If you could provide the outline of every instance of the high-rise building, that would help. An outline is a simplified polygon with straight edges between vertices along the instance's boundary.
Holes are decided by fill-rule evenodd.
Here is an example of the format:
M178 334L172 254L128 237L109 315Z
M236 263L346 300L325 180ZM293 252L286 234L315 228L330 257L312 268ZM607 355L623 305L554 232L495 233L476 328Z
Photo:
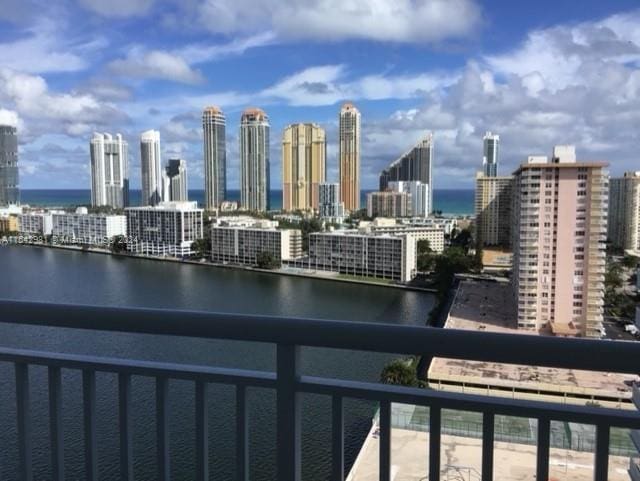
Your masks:
M19 189L18 151L17 136L17 130L14 126L0 125L0 205L18 204L20 200Z
M411 195L411 215L415 217L426 217L430 214L431 210L430 204L429 185L418 181L392 181L387 185L391 191L398 192L405 192Z
M475 212L476 234L477 241L486 246L502 246L507 247L511 245L512 206L513 200L513 176L488 176L483 172L478 172L476 176L475 205Z
M396 181L419 181L428 186L429 194L429 215L433 210L433 178L432 174L433 154L433 147L434 143L432 133L429 133L407 152L393 162L381 173L379 183L380 192L389 189L389 182Z
M318 124L304 123L288 125L284 130L282 144L283 196L283 210L287 211L300 210L319 210L319 184L325 181L326 141L325 131Z
M110 206L116 208L122 208L129 205L129 180L128 157L128 145L119 133L114 137L106 133L94 133L90 143L91 169L91 200L92 206Z
M227 183L226 182L226 122L224 114L220 108L215 106L209 106L204 109L202 117L204 140L204 164L205 186L205 209L210 210L217 209L226 198Z
M405 192L384 191L386 192L373 192L367 193L367 215L370 217L408 217L412 215L412 198L410 193Z
M163 191L163 198L165 201L180 202L188 201L188 191L187 174L186 161L182 159L170 159L168 164L163 174L163 180L164 186Z
M340 197L347 211L356 211L360 209L360 163L361 115L357 108L351 103L344 103L341 109L339 119L339 150L338 154L339 170L339 180L341 191Z
M269 136L270 127L268 117L264 111L258 108L248 108L243 113L241 118L240 135L241 196L241 208L253 211L268 211L270 207L269 191L270 193Z
M141 181L142 185L141 194L141 205L156 205L160 202L168 199L163 199L163 177L161 167L160 131L154 130L150 130L142 133L140 139L140 143Z
M193 242L203 238L203 209L197 208L197 202L162 202L155 206L128 207L125 211L127 219L127 234L129 238L127 249L135 253L166 256L187 256L194 253Z
M610 178L609 189L609 212L608 235L613 247L624 250L629 250L640 254L640 171L626 172L622 178Z
M517 306L518 328L567 336L601 337L602 333L608 190L608 179L604 162L577 162L573 146L560 146L555 148L551 161L545 157L530 157L514 174L513 248L514 252L513 285Z
M498 170L499 140L499 136L488 131L483 138L483 172L486 177L496 177Z
M319 214L321 218L334 222L340 223L344 221L345 213L344 204L340 200L340 183L325 183L327 182L319 184Z

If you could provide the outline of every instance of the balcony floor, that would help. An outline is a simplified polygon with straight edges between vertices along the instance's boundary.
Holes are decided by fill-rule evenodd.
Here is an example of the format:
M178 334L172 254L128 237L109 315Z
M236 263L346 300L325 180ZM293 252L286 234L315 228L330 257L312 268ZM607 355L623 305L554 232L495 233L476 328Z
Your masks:
M393 428L391 439L391 480L396 481L413 481L425 478L427 471L427 458L429 433ZM467 481L475 481L480 479L482 451L482 439L446 435L442 435L441 479L463 479ZM502 481L535 481L536 446L502 442L494 442L494 479ZM551 448L549 463L549 480L578 481L593 481L593 453ZM346 481L378 481L379 438L374 427L369 434L349 476ZM609 481L628 481L629 477L628 472L629 458L621 456L609 456ZM457 478L454 468L445 469L446 465L461 467Z

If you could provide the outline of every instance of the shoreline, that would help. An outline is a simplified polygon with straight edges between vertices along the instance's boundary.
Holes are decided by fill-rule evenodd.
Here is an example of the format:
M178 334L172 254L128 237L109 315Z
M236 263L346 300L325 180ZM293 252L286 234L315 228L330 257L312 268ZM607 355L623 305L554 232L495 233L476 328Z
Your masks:
M280 275L318 280L327 281L366 285L385 288L393 288L397 289L435 294L438 290L430 288L389 283L372 280L347 278L341 278L339 273L328 273L333 275L322 275L315 274L286 270L281 268L272 270L240 265L226 264L219 264L208 261L186 260L170 257L151 256L138 254L126 253L115 253L108 250L97 248L86 248L73 246L53 245L30 243L23 244L12 244L15 245L24 245L33 247L59 249L63 250L86 253L108 255L115 257L119 257L148 260L160 262L168 262L200 266L214 268L218 268L276 275Z

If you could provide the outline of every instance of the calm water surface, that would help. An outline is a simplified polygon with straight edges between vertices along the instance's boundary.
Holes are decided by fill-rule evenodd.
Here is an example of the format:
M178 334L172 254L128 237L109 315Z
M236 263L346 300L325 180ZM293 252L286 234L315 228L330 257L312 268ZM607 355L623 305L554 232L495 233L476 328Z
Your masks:
M434 302L432 295L370 286L362 286L179 264L117 258L103 255L20 246L0 247L0 298L100 305L180 308L212 311L422 325ZM275 366L274 346L255 343L207 340L20 326L0 323L0 345L13 347L131 358L268 370ZM227 386L210 384L209 395L211 480L234 479L234 390ZM329 480L330 464L330 399L320 396L303 396L303 480ZM275 394L268 390L254 389L250 391L250 464L252 480L275 480ZM172 381L170 386L172 475L177 480L193 479L194 457L194 385L185 381ZM155 391L153 379L134 378L133 386L135 475L137 480L155 480ZM303 373L350 379L377 380L382 367L393 355L362 353L322 349L304 349L303 354ZM98 374L98 423L100 480L119 480L117 408L117 379L115 375ZM65 459L68 480L83 480L81 378L77 371L63 370L64 400ZM17 479L14 374L12 365L0 362L0 479ZM50 479L46 369L32 366L30 373L35 437L34 474L37 481ZM375 406L361 401L347 401L345 408L346 455L348 466L352 463L369 428Z

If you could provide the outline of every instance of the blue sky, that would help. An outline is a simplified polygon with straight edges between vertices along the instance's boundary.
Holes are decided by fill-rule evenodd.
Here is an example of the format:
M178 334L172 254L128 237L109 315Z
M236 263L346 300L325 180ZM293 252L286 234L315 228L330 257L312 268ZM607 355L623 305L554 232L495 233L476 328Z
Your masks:
M435 188L472 188L474 175L481 163L483 134L488 129L501 135L501 172L508 173L528 155L549 153L555 143L574 143L580 158L608 160L612 175L640 167L640 11L637 1L575 1L437 0L261 0L64 0L54 1L0 0L0 123L13 123L19 127L21 182L23 188L89 188L89 139L93 131L120 132L129 140L132 187L139 188L139 133L152 127L161 131L164 160L178 155L188 161L190 188L203 188L200 112L207 105L221 105L227 117L228 187L236 189L239 174L237 132L240 114L246 106L261 106L271 118L272 187L281 185L280 140L283 127L292 122L315 121L328 131L328 179L337 178L336 145L337 112L343 100L352 100L362 112L362 188L375 188L379 171L431 130L435 139Z

